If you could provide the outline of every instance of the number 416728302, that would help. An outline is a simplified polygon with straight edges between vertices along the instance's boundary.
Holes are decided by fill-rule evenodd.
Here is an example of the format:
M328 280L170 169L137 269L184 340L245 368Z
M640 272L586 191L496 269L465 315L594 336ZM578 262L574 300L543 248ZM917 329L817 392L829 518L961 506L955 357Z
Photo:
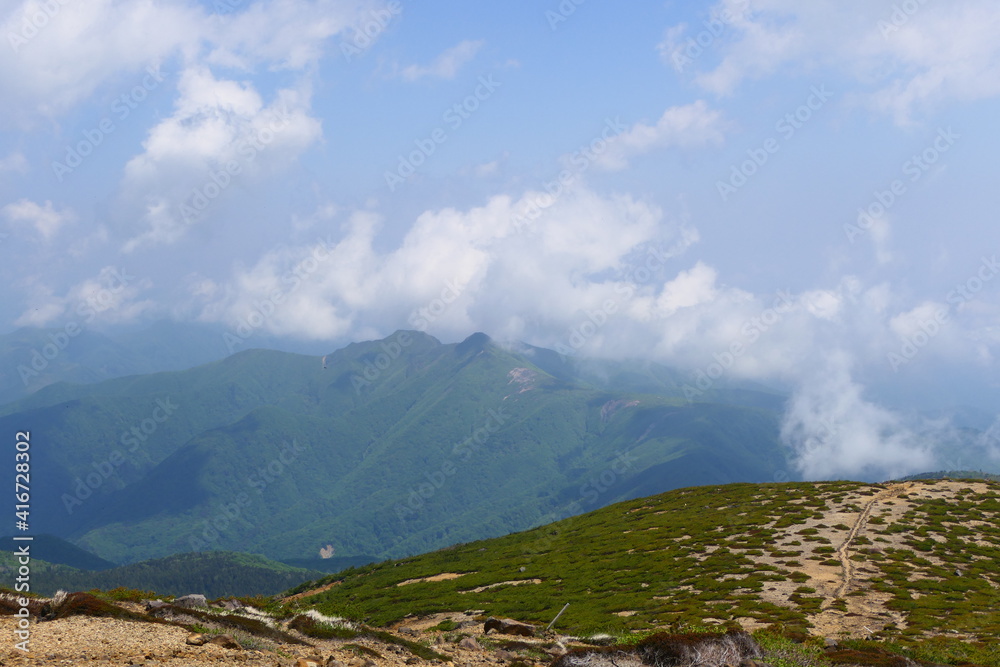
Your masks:
M15 514L18 520L17 527L22 530L28 530L28 520L30 509L30 432L17 432L15 446L16 450L15 459L15 498L17 502L15 509Z

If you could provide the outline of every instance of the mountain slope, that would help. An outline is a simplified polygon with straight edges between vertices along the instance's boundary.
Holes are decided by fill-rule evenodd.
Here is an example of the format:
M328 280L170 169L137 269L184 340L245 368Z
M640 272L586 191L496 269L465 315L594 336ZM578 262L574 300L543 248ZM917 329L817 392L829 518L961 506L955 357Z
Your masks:
M524 529L620 500L691 484L771 480L788 468L778 437L777 412L768 409L686 401L680 397L613 390L613 383L599 387L565 369L556 376L535 365L530 355L496 345L482 333L450 346L418 332L400 332L382 341L352 344L323 358L254 349L191 370L119 378L84 387L60 383L0 409L0 428L32 431L32 440L47 443L34 453L33 469L37 474L34 527L71 539L104 558L122 563L203 548L249 551L280 559L316 557L322 549L340 556L397 556Z
M396 622L407 616L480 609L486 614L547 624L566 603L570 604L559 625L571 633L616 628L630 629L737 622L751 629L774 623L805 629L825 637L879 635L913 637L946 633L969 637L999 637L1000 626L1000 484L980 481L931 480L881 485L848 482L713 486L684 489L618 504L526 532L457 546L420 556L363 567L290 590L290 594L318 590L301 601L326 613L345 613L377 624Z

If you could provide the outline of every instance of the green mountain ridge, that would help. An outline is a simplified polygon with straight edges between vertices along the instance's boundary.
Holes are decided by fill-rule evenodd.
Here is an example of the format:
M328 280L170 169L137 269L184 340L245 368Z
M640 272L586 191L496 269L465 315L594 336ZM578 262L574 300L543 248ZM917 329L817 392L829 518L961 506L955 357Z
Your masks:
M392 557L520 530L621 500L693 484L772 480L789 469L779 438L776 409L684 400L679 375L656 365L605 364L597 371L572 374L577 362L536 348L527 352L495 344L482 333L448 346L420 332L398 332L384 340L351 344L324 357L251 349L193 369L117 378L85 386L57 382L0 409L0 424L8 429L33 431L33 471L37 473L33 527L69 540L107 560L126 563L187 551L219 549L260 553L275 559L316 558L322 548L343 556ZM774 394L759 393L758 405L774 405ZM660 393L636 393L631 388L655 387ZM720 396L731 388L720 382Z

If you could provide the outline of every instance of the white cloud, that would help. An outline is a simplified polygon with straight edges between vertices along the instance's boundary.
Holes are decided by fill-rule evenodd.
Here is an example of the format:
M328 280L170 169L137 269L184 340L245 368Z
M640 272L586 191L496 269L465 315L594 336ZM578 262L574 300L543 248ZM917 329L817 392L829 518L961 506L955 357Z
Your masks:
M174 114L151 129L143 144L144 152L127 162L122 188L122 199L136 214L138 229L131 230L123 248L127 253L144 246L174 242L201 219L203 212L219 198L226 198L228 187L238 181L250 181L290 163L321 136L320 122L307 114L309 100L307 92L288 89L280 90L271 104L267 106L252 84L217 79L207 68L195 67L185 71L181 77Z
M608 139L606 147L596 158L595 165L606 170L620 170L626 168L630 158L657 149L676 147L688 148L723 143L726 124L720 111L710 109L704 101L699 100L691 104L668 108L654 125L638 123L627 130Z
M88 2L49 2L25 0L0 25L0 33L7 42L11 34L18 36L17 48L0 48L0 88L5 92L0 116L27 127L38 122L38 116L59 117L106 84L131 88L150 64L156 66L176 56L183 68L204 65L236 67L251 71L257 68L302 70L311 66L321 57L327 38L346 30L384 2L369 0L347 3L336 0L285 0L245 3L234 13L212 14L195 4L172 0L92 0ZM35 15L42 28L24 28Z
M830 350L825 355L825 361L814 375L805 379L793 395L782 423L782 439L795 451L797 467L806 479L887 478L934 470L936 459L932 439L906 422L900 415L880 407L864 398L863 388L852 379L850 374L851 358L841 350Z
M32 289L31 307L21 314L15 321L15 326L32 326L43 327L72 321L81 326L91 325L95 321L101 325L110 325L134 322L146 314L156 310L153 300L139 298L141 292L150 288L152 284L148 279L135 277L125 268L114 266L105 266L96 275L71 287L61 296L56 295L50 287L36 283Z
M482 41L465 40L454 46L444 51L430 64L425 66L417 65L410 65L400 70L400 74L406 81L414 81L427 77L447 79L453 79L460 68L468 62L472 60L486 42Z
M0 27L0 35L33 35L15 51L10 48L0 49L0 86L5 92L3 103L4 115L21 124L33 124L37 114L54 118L79 103L105 82L123 80L142 71L151 63L159 63L181 50L194 50L205 33L206 18L200 10L173 2L96 0L89 2L43 2L39 0L27 0L12 12ZM26 17L48 17L43 26L33 31L25 28Z
M73 222L77 218L70 208L59 211L55 210L51 201L46 201L43 206L26 199L22 199L14 203L6 205L2 210L7 219L13 223L31 226L45 241L49 241L65 225Z
M28 172L28 164L26 159L22 153L18 152L12 152L7 157L0 159L0 172L8 171L21 173L23 174Z
M898 3L891 5L855 0L818 0L806 4L792 0L753 0L750 11L741 8L742 0L724 0L713 7L715 13L729 12L726 39L713 39L690 65L696 84L719 95L728 95L745 82L781 73L820 75L826 70L845 75L862 84L857 100L893 117L898 124L911 123L913 114L925 108L954 100L962 102L995 97L1000 93L1000 43L994 38L1000 28L1000 15L993 0L960 0L950 3L921 3L914 13L898 12ZM702 26L671 26L660 49L666 57L700 32Z

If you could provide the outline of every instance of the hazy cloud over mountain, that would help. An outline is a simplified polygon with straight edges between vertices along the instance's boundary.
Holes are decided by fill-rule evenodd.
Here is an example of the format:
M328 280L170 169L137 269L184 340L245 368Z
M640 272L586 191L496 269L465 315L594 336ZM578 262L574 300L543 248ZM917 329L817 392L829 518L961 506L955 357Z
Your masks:
M580 355L654 358L705 375L703 384L738 377L791 391L783 435L809 477L907 473L945 464L936 450L954 436L954 423L917 418L916 409L995 405L1000 315L1000 236L994 199L1000 103L1000 9L986 0L950 2L727 0L710 5L643 3L633 7L584 2L565 16L558 5L466 7L373 0L8 2L0 11L0 234L7 296L0 314L7 326L62 326L89 307L86 326L99 329L165 317L235 326L252 318L257 331L338 345L414 327L453 342L476 330ZM983 463L997 464L995 428L979 444Z

